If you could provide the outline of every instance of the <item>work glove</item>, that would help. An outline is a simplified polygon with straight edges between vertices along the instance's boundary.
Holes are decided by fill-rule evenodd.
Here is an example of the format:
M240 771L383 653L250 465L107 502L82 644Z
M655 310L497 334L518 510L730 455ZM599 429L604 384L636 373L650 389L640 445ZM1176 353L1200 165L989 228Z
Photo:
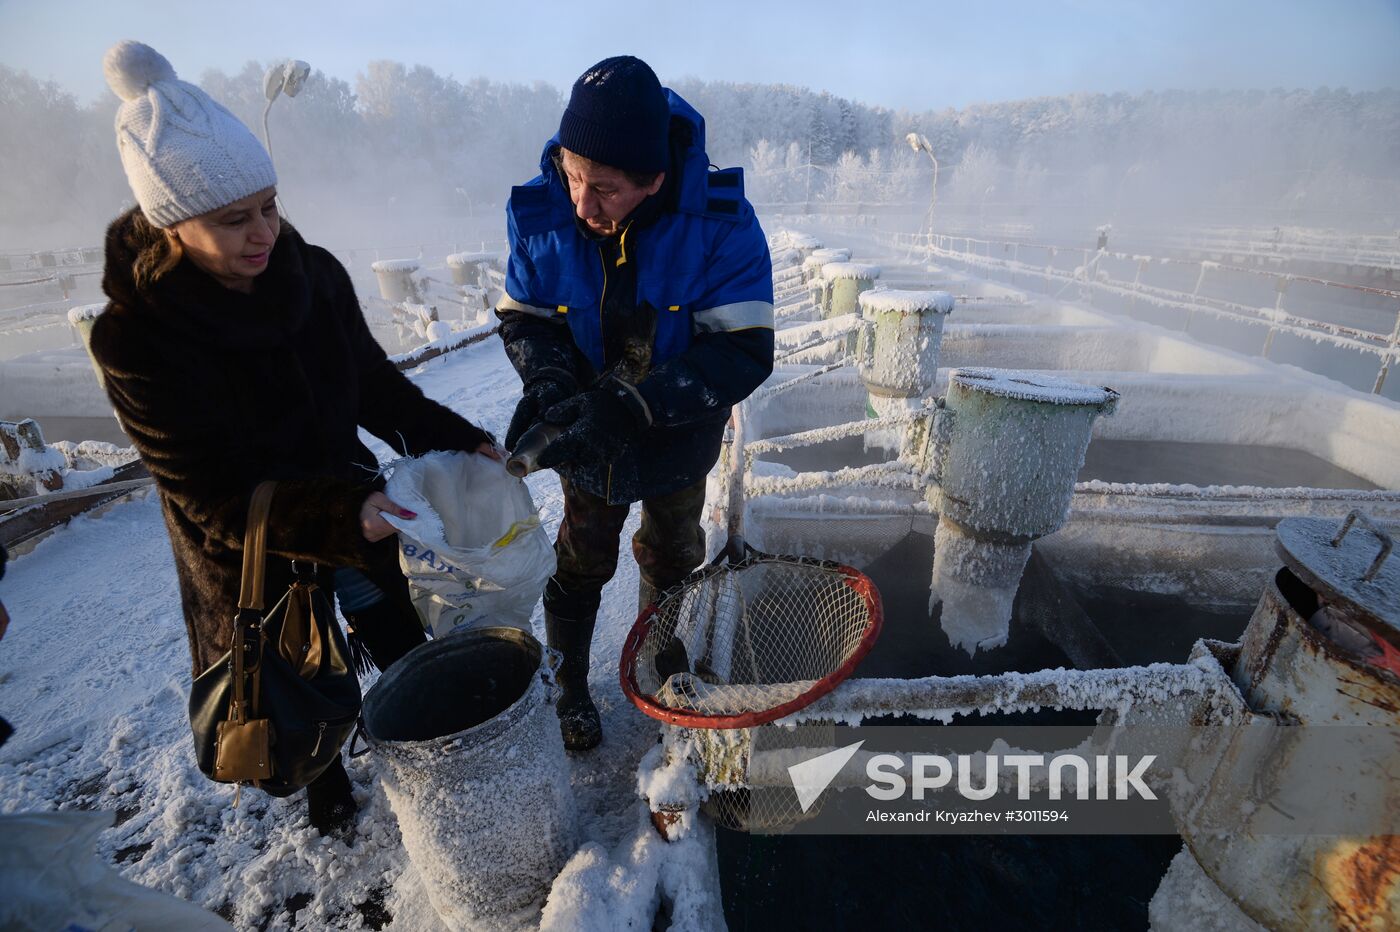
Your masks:
M509 425L505 439L505 448L509 451L513 451L522 435L539 420L544 411L575 394L574 389L559 380L551 378L536 378L525 385L521 401L517 405Z
M564 464L593 465L611 465L634 443L651 423L650 409L635 387L615 377L611 377L597 388L564 400L545 411L542 420L565 429L545 450L538 459L540 468L553 468Z

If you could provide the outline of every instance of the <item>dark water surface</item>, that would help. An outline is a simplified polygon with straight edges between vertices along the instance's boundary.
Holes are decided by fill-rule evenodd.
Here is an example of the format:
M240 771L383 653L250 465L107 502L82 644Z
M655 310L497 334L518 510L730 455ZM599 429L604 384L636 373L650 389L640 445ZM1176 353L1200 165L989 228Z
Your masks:
M1205 485L1243 485L1270 488L1304 487L1338 489L1376 489L1376 485L1306 451L1276 447L1211 443L1188 443L1169 441L1114 440L1100 438L1092 441L1088 447L1085 463L1078 476L1078 481L1099 480L1118 483L1161 483Z
M1173 835L1113 836L944 835L828 836L751 835L719 828L717 846L726 921L732 930L819 929L866 927L964 929L1021 925L1033 929L1147 929L1147 905L1182 841ZM972 657L950 647L927 603L934 542L926 535L912 534L865 569L880 591L887 621L879 642L856 673L864 677L910 677L1034 670L1071 665L1063 653L1036 630L1014 620L1007 646ZM1234 638L1247 618L1199 613L1182 603L1106 591L1081 604L1127 663L1185 660L1191 643L1201 635ZM1097 713L1044 711L961 720L971 724L1088 725ZM871 724L927 725L915 719L882 719Z

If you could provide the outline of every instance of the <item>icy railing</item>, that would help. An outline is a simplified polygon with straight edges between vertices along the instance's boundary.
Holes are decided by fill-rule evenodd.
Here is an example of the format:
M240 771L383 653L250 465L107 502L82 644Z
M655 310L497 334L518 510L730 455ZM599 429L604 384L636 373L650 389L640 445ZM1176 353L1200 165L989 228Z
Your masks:
M1379 356L1380 363L1371 393L1380 394L1390 368L1400 354L1400 291L1339 282L1288 273L1231 266L1208 260L1194 262L1112 252L1105 249L1071 248L1034 243L989 240L943 234L892 234L874 234L877 240L898 249L921 250L928 256L986 268L994 268L1066 284L1062 291L1077 284L1083 293L1095 291L1129 297L1186 311L1188 328L1193 314L1202 312L1224 319L1267 328L1260 355L1268 359L1276 333L1287 332L1316 342ZM1285 311L1284 304L1290 283L1306 283L1339 294L1379 296L1396 307L1396 321L1389 333L1319 320ZM1209 274L1228 273L1262 277L1274 283L1275 302L1273 307L1255 307L1203 293ZM1142 273L1153 264L1197 266L1196 284L1190 292L1145 284ZM1061 254L1079 254L1082 260L1073 270L1031 264L1020 259L1022 249L1045 251L1052 259ZM1102 266L1107 259L1136 263L1136 274L1131 281L1113 278Z
M55 306L73 299L80 293L95 293L96 281L103 271L99 267L74 269L58 268L28 268L15 271L0 270L0 310L23 321L23 326L33 326L29 318L51 314ZM42 326L58 326L65 322L49 320ZM6 328L14 325L14 321L9 321Z
M1181 249L1250 256L1255 258L1311 261L1393 268L1400 265L1400 238L1393 234L1348 234L1297 227L1277 226L1273 227L1221 227L1162 238L1163 243Z

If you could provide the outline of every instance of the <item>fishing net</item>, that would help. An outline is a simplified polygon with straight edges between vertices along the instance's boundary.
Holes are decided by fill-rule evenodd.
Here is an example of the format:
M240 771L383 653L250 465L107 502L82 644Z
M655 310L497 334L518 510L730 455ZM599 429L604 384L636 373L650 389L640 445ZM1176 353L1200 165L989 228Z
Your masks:
M740 562L711 564L664 594L638 618L623 649L621 673L624 692L644 713L670 724L703 729L739 729L769 723L811 704L849 676L874 643L883 621L879 594L868 577L849 566L806 558L762 554L750 550Z

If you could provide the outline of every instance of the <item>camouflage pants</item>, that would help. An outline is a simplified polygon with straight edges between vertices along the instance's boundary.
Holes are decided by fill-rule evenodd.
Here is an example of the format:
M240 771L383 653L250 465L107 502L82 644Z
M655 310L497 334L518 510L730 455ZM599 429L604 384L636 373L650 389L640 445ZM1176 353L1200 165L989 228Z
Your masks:
M630 511L630 504L610 505L606 500L579 489L561 477L566 509L556 542L557 570L545 588L544 608L559 617L573 619L591 617L597 611L603 586L614 576L618 563L620 533ZM643 500L640 528L632 539L632 549L643 580L660 591L680 581L705 559L705 539L700 523L706 487L704 479L691 486L665 496Z

